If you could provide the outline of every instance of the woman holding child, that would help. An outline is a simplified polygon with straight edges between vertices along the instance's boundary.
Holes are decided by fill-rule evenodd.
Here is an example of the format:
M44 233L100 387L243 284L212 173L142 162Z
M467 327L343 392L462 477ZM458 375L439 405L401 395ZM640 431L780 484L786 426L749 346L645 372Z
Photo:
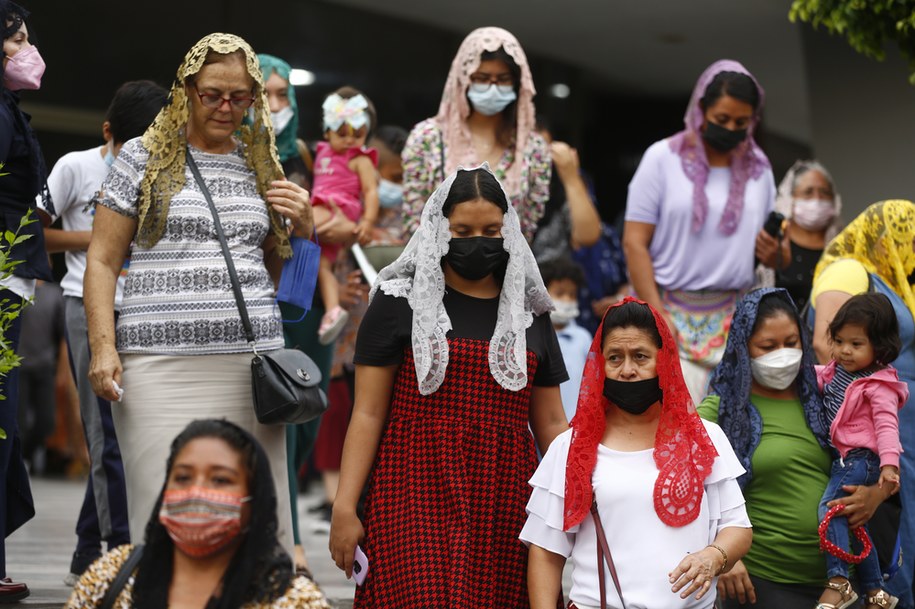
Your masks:
M900 530L903 564L895 576L886 583L887 592L899 598L899 608L912 609L915 605L912 590L914 561L904 558L915 556L915 434L915 402L912 398L915 388L915 293L911 284L915 278L915 203L905 200L889 200L872 204L828 244L815 272L810 302L815 316L813 342L819 361L825 364L831 360L832 344L829 339L829 326L840 308L856 294L879 293L888 298L896 314L901 344L899 355L889 363L897 370L899 379L908 385L909 398L898 414L899 436L903 451L900 458L901 483L899 489L902 507Z

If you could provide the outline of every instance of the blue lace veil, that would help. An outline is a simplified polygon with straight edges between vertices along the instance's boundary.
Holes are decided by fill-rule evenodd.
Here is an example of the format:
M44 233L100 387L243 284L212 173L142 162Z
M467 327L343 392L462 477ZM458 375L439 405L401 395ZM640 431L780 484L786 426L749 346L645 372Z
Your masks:
M763 288L751 292L738 302L722 360L712 373L710 384L710 394L720 396L718 424L722 428L746 471L737 481L743 489L752 478L751 458L760 441L763 426L760 414L750 401L752 378L748 342L753 332L761 300L767 296L783 299L789 303L795 317L799 321L797 310L786 290L779 288ZM802 362L795 384L798 397L802 405L808 426L822 447L828 447L828 427L818 389L814 367L815 361L811 338L805 324L797 323L801 334Z

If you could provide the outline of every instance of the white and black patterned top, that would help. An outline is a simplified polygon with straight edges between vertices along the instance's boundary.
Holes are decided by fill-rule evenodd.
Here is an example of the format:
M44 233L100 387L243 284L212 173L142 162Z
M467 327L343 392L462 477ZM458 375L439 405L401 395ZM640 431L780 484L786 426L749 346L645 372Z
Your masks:
M186 185L170 202L165 232L156 245L148 249L132 244L131 263L127 275L116 335L117 350L122 353L187 355L242 352L251 350L245 338L225 262L207 203L190 170L186 169ZM245 299L259 350L271 350L283 347L281 320L275 305L273 284L265 266L261 246L270 229L266 204L257 191L254 172L247 165L241 144L229 154L213 154L190 148L218 211ZM100 204L128 217L136 217L139 186L144 174L148 155L140 137L126 142L102 186Z
M845 397L848 387L853 381L870 376L876 372L879 368L875 366L869 366L868 368L851 373L847 371L839 363L835 367L835 372L832 380L824 385L823 396L826 414L826 423L831 426L845 400Z

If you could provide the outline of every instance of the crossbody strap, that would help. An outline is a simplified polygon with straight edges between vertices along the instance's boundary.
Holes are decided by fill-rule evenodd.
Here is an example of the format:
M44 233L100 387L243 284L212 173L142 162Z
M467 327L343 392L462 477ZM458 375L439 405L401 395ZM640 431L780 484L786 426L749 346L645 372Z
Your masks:
M143 554L144 545L136 545L131 550L128 556L118 571L115 578L103 596L99 609L111 609L132 574L135 570Z
M445 155L445 147L443 135L443 132L440 127L439 131L440 147L440 157L441 181L443 182L447 176L446 174Z
M603 526L600 518L596 501L593 501L590 510L594 521L597 539L597 558L599 581L599 586L601 599L601 609L606 609L605 577L603 565L605 560L610 571L611 576L622 605L625 609L625 605L618 577L609 547Z
M187 162L207 202L212 215L216 232L227 267L230 278L235 299L240 315L246 338L256 354L256 341L234 264L216 208L208 188L205 183L189 148L186 154Z

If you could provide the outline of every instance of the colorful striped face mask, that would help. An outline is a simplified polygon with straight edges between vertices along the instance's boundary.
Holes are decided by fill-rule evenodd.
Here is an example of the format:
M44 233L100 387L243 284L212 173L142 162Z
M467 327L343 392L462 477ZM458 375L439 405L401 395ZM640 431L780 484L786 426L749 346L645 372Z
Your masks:
M175 545L186 555L196 558L203 558L214 554L227 546L241 533L241 512L242 504L251 500L251 496L244 497L236 494L217 491L196 486L190 488L165 491L159 515L159 519L168 532Z

